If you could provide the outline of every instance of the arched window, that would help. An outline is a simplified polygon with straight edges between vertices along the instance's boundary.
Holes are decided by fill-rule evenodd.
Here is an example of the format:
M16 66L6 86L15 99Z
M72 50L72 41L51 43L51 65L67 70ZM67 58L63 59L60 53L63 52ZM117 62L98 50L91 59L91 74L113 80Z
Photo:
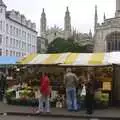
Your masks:
M106 39L107 45L107 52L116 51L120 51L120 32L115 31L115 32L110 33L112 34L107 35Z

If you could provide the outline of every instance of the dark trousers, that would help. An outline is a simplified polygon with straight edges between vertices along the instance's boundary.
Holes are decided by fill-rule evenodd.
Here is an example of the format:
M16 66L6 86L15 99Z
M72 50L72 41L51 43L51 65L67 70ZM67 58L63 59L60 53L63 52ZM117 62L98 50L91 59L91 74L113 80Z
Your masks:
M94 95L92 94L86 94L86 108L87 114L92 114L93 112L94 100Z
M4 92L0 91L0 101L4 100L3 99L3 93Z

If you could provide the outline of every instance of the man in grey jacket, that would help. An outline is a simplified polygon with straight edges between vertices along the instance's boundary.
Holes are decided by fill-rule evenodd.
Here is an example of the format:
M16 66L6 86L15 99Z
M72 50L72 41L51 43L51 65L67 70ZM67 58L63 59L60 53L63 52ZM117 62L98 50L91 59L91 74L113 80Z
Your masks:
M78 84L78 80L77 76L73 73L72 72L71 68L67 68L66 72L67 72L64 77L64 82L66 89L66 95L67 107L68 111L77 111L77 104L76 89Z

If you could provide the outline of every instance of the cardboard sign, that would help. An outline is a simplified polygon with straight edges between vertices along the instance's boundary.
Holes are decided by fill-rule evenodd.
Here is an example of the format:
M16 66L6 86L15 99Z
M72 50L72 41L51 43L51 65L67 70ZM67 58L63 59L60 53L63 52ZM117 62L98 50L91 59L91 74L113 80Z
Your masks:
M104 90L111 91L112 87L111 82L103 82L103 86L102 89Z

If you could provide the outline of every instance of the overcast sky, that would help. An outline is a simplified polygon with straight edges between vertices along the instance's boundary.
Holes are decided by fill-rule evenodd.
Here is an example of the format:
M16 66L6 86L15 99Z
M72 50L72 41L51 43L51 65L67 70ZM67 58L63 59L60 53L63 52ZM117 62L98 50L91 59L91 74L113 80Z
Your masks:
M27 19L31 19L32 21L36 23L37 27L37 31L39 31L40 25L40 18L42 10L42 8L45 8L45 10L47 18L47 25L50 27L56 25L62 28L64 27L64 17L67 5L69 8L70 13L71 17L71 21L72 27L76 27L76 29L80 32L88 33L90 28L91 29L93 30L94 20L94 8L96 3L98 7L98 16L99 22L102 22L103 20L104 11L106 14L106 18L109 18L114 17L116 5L116 0L2 0L6 3L7 7L7 10L15 9L15 10L20 12L20 13L25 15Z

